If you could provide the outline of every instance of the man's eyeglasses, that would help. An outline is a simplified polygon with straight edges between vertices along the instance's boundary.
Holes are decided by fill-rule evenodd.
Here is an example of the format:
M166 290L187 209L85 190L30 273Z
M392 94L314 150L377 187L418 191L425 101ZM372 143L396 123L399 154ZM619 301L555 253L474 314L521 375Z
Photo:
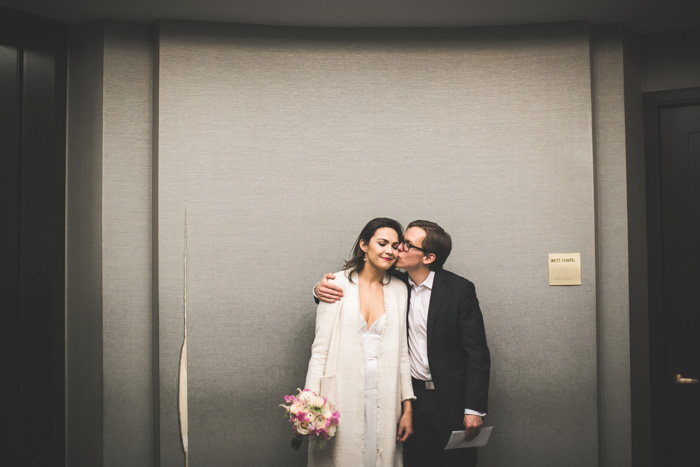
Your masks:
M420 247L413 245L407 241L403 241L403 247L405 251L405 252L409 252L412 249L416 249L424 253L424 254L428 254L426 250Z

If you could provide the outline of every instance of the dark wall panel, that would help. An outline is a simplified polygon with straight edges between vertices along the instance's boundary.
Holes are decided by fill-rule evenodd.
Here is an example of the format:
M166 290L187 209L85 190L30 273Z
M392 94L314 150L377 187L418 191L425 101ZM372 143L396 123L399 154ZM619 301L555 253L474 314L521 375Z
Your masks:
M55 151L57 135L56 108L56 88L52 86L56 72L55 58L50 50L30 47L24 50L22 93L22 118L20 186L20 228L22 243L20 250L20 294L22 306L21 316L23 372L23 402L22 433L26 447L26 460L32 465L49 462L51 450L43 449L45 441L51 439L53 423L46 423L46 418L51 417L54 402L46 390L53 387L54 378L62 374L61 367L54 375L54 364L59 362L53 355L54 334L62 330L61 314L53 315L62 311L61 290L55 287L57 265L63 261L55 250L61 242L63 220L55 208L55 200L61 193L62 154ZM57 347L56 352L62 353L62 349Z
M19 169L20 165L19 150L19 55L16 47L0 45L0 153L0 204L6 224L0 231L0 243L2 263L2 270L0 278L0 292L6 309L3 313L2 327L6 331L1 341L4 355L10 356L6 361L5 373L11 384L2 384L2 400L3 412L12 425L18 426L20 419L19 406L13 402L19 400L21 383L21 363L14 350L19 346L19 338L16 332L20 325L19 268ZM11 430L8 445L16 445L19 441L19 435L15 430Z
M11 442L21 459L20 465L64 465L65 452L64 405L64 261L66 42L67 26L0 8L0 147L2 151L0 195L7 224L2 230L3 259L2 264L2 294L9 306L4 327L7 336L3 343L12 360L9 365L12 384L8 385L10 393L4 400L15 426Z
M104 35L102 22L72 26L70 33L70 117L68 133L69 147L67 152L66 197L66 366L66 453L67 465L81 465L99 466L104 465L103 359L103 335L104 331L102 283L103 279L102 250L102 166L103 112L103 63Z

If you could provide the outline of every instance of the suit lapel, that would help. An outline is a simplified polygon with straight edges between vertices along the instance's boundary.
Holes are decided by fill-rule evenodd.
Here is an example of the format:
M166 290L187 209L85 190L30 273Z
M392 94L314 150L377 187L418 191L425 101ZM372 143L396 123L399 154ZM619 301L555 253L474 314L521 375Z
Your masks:
M430 298L428 314L427 333L427 345L429 350L431 347L432 337L435 327L435 323L440 312L440 309L446 288L446 277L442 270L436 271Z

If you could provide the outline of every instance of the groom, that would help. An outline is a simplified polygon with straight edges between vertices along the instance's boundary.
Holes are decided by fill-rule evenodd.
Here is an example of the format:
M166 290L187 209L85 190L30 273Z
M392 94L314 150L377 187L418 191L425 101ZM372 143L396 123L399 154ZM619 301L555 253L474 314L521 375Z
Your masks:
M423 467L432 466L451 467L477 466L476 448L443 450L452 431L464 429L466 439L471 440L480 432L483 418L487 410L490 362L483 321L474 286L471 282L442 268L451 251L451 237L437 223L419 220L409 224L399 249L399 256L396 266L407 272L399 275L409 286L408 336L411 371L416 399L413 403L413 434L404 444L404 462L406 467ZM343 296L342 290L327 281L335 276L327 274L315 288L316 296L323 301L334 302Z

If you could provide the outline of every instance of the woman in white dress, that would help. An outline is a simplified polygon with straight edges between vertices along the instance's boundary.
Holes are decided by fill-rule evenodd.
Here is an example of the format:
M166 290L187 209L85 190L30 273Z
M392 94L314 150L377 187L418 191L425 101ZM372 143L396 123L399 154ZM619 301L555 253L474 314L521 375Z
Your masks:
M406 328L407 290L405 283L391 275L397 256L403 229L398 222L387 218L377 218L369 222L361 232L353 248L352 257L333 282L343 288L344 298L332 304L321 302L317 310L316 331L305 386L325 397L334 404L340 415L338 436L320 449L312 442L309 447L309 466L366 467L393 467L402 465L401 445L412 433L411 399L415 399L412 388L408 356Z

